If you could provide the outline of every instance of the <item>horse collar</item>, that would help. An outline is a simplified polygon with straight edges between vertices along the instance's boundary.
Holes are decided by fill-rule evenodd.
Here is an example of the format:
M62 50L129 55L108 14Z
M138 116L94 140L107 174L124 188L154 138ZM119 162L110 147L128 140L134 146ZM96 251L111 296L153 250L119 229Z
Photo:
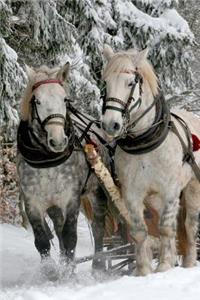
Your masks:
M64 151L60 153L55 153L50 151L42 144L29 126L28 121L21 121L18 129L17 136L17 147L24 160L33 168L44 168L55 167L65 162L71 155L74 149L75 133L72 124L70 124L67 134L69 138L69 142L68 145Z
M165 139L169 131L170 113L169 109L165 101L163 94L160 94L155 100L154 104L156 105L156 114L154 122L151 127L151 128L142 134L138 136L134 136L130 134L126 134L125 138L121 138L117 140L117 144L121 149L130 154L136 155L141 154L147 153L157 148Z

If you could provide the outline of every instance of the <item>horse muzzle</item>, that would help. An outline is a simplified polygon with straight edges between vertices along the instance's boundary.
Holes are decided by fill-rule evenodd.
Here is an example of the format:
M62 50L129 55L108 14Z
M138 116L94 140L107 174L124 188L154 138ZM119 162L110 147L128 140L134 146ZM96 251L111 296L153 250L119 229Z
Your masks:
M122 129L120 123L113 121L108 122L108 123L103 121L102 124L102 128L108 137L114 137L112 138L119 136L121 132Z
M63 152L66 148L68 145L69 140L67 136L65 136L61 139L60 139L53 137L49 137L47 142L48 144L49 149L53 152Z

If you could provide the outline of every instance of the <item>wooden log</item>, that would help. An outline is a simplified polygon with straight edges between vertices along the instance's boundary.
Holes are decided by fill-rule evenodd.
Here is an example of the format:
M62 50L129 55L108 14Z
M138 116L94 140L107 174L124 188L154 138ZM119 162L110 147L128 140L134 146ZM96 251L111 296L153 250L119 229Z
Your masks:
M98 154L93 144L86 144L84 148L86 155L87 159L91 165L92 169L93 168L96 175L100 181L107 191L108 194L110 199L114 204L123 218L130 227L131 224L131 220L126 206L125 205L124 201L121 196L119 188L116 186L109 171L106 167L102 161L101 157Z

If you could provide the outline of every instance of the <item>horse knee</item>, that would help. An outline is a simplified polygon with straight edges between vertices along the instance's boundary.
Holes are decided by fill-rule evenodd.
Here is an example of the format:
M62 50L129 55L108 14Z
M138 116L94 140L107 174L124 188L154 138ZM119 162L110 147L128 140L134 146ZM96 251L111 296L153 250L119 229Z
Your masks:
M173 227L165 226L160 226L159 229L159 231L162 236L166 236L167 237L172 238L174 237L176 232L174 228Z
M135 226L133 225L131 229L131 234L133 238L136 242L140 243L146 240L148 233L146 228L144 224L141 224L141 226L138 226L138 223L137 226Z
M134 238L138 243L140 243L146 240L147 236L147 232L145 231L137 231L139 232L135 233Z

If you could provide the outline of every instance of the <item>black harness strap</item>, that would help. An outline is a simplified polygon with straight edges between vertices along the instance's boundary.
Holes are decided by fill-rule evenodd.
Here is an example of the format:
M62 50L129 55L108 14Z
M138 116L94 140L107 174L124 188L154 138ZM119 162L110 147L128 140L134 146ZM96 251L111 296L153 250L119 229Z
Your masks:
M167 135L169 130L170 112L168 107L165 101L163 94L160 94L153 102L156 106L156 112L154 121L150 129L138 136L135 136L130 133L126 134L125 138L121 138L117 140L117 144L121 149L130 154L137 155L147 153L157 148L165 139ZM152 108L152 104L148 110L148 111ZM144 112L147 113L147 110Z
M142 87L143 80L140 74L136 71L135 74L135 81L131 88L130 94L126 103L123 100L113 97L106 98L106 94L103 98L103 104L102 113L104 114L107 109L110 110L114 110L122 113L123 117L127 117L129 122L130 116L130 112L137 106L141 104L141 98L142 90L141 85ZM139 82L139 90L140 96L139 98L133 106L129 109L130 106L132 101L135 100L133 96L136 86ZM107 105L108 102L114 102L119 104L123 107L117 107L113 105Z
M180 134L174 122L172 121L170 121L170 128L173 133L177 136L182 146L184 156L183 157L183 163L186 162L190 165L193 171L199 182L200 182L200 169L195 160L194 154L192 148L191 136L191 132L185 121L180 117L173 113L170 114L181 124L181 125L186 135L188 145L187 146Z

